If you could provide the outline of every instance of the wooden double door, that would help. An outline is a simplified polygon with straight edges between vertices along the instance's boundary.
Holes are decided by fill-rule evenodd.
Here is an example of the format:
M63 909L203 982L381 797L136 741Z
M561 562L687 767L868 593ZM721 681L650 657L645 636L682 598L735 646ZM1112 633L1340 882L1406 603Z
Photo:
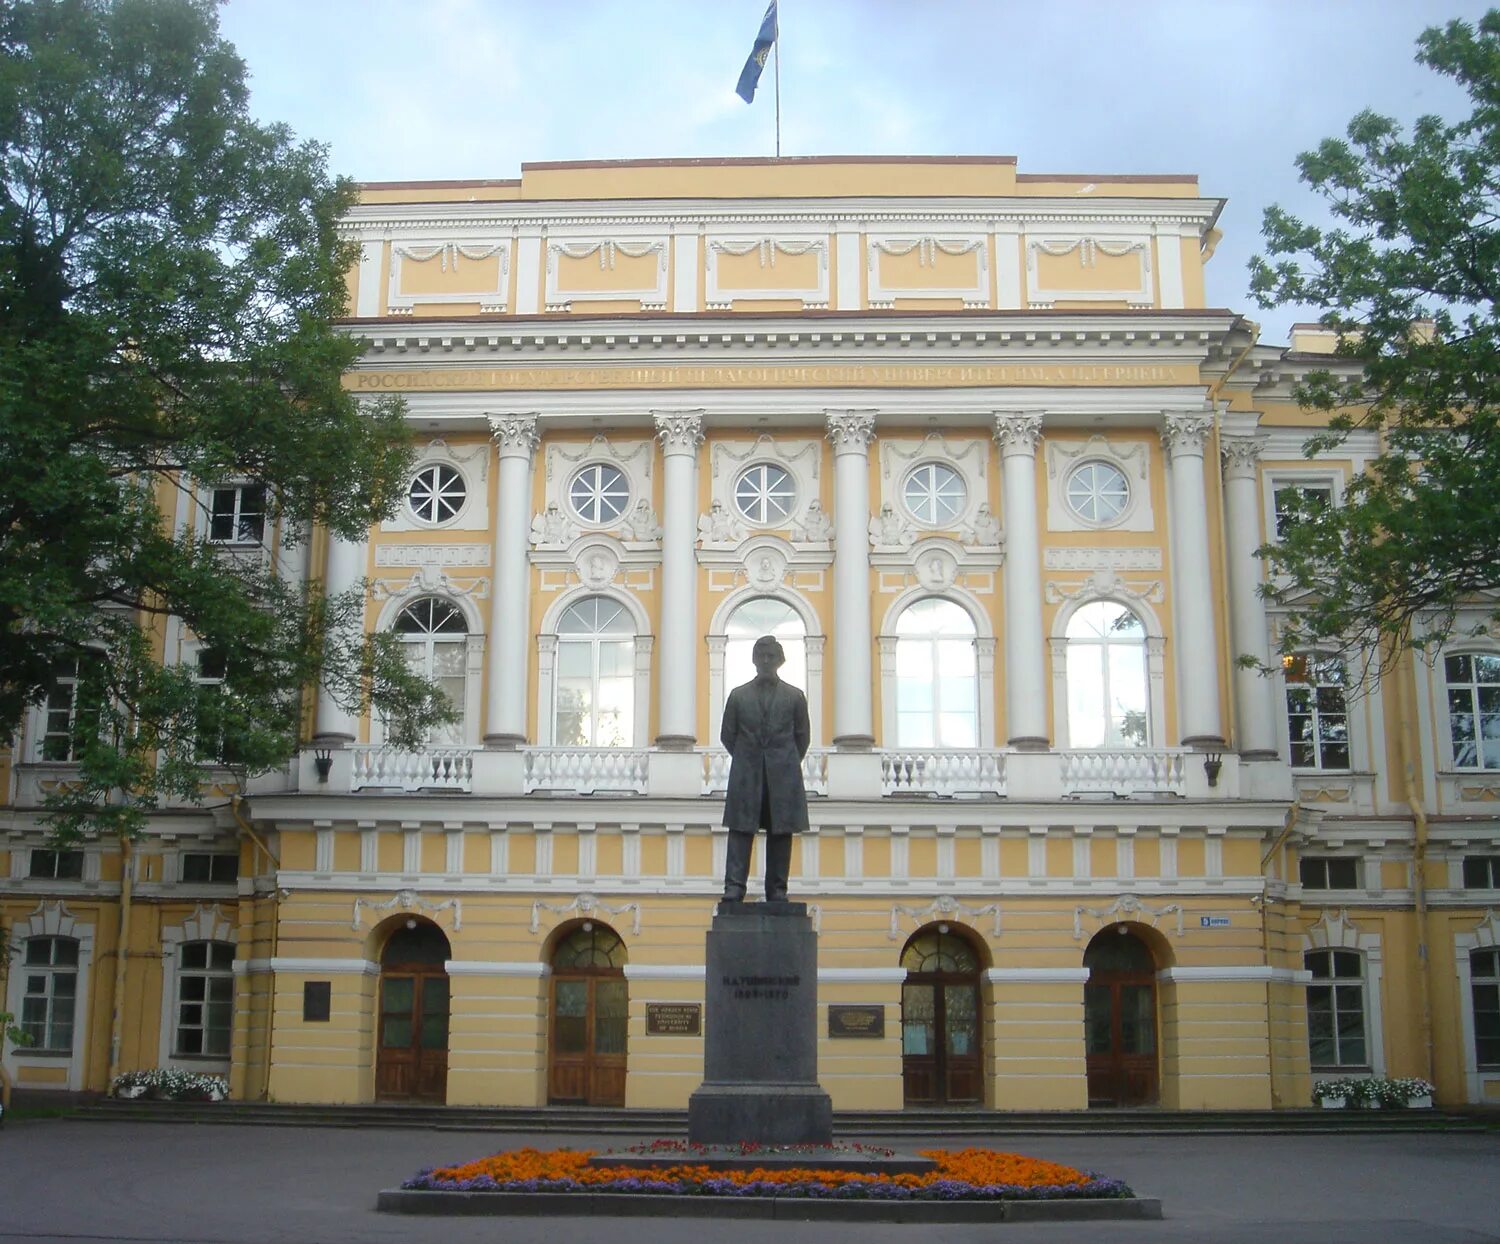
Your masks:
M1124 1107L1154 1104L1159 1100L1159 1060L1157 1034L1155 965L1148 948L1130 933L1117 934L1111 930L1098 936L1083 960L1091 973L1084 987L1085 1045L1089 1105L1093 1107Z
M435 926L420 923L414 928L401 929L388 942L382 961L377 1039L376 1092L377 1100L441 1102L446 1101L450 1000L449 980L443 964L450 956L447 939Z
M902 990L903 1070L904 1102L909 1105L954 1105L979 1103L982 1096L982 1069L979 1051L979 993L977 983L971 980L945 980L940 977L932 979L908 979Z
M598 1106L623 1106L625 1101L628 1008L626 981L623 975L587 974L552 977L549 1065L549 1101L558 1104L584 1104Z

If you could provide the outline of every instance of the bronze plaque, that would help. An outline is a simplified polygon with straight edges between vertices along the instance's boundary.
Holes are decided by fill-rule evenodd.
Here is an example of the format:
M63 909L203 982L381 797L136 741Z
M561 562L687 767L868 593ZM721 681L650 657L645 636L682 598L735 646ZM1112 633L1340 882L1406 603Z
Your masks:
M883 1038L885 1034L885 1008L880 1005L830 1005L828 1009L828 1037L833 1038Z
M646 1002L646 1035L683 1035L696 1036L701 1035L702 1003L662 1003Z

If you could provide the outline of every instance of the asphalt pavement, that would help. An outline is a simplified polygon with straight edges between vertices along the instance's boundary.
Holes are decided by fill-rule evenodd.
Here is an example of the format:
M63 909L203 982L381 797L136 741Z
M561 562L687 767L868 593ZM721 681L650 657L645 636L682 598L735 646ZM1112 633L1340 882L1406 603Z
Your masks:
M881 1244L910 1240L992 1244L996 1236L1023 1241L1192 1241L1196 1244L1382 1244L1393 1241L1452 1244L1500 1240L1500 1134L1083 1137L1047 1136L980 1141L891 1142L902 1150L984 1144L1122 1177L1140 1193L1163 1199L1165 1221L922 1227L883 1225L632 1218L502 1219L428 1219L378 1214L375 1194L421 1168L519 1146L617 1149L621 1138L494 1135L430 1130L88 1122L65 1119L11 1120L0 1132L0 1241L151 1241L160 1244L465 1244L471 1240L495 1244L701 1244L711 1233L714 1244Z

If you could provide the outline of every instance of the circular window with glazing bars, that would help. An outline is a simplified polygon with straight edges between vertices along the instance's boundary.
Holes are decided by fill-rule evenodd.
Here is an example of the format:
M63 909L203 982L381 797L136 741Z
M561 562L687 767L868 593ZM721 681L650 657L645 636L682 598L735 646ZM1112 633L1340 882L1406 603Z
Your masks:
M930 462L917 465L905 477L902 494L904 503L908 511L918 522L935 527L948 527L956 523L965 508L966 488L962 475L943 463Z
M456 468L441 462L420 467L409 485L407 502L413 516L420 522L436 525L453 520L462 509L468 494L464 478Z
M1075 515L1090 524L1106 525L1120 519L1129 505L1131 496L1128 482L1124 474L1113 464L1098 459L1080 463L1068 474L1065 490L1068 505Z
M592 463L583 467L573 475L569 485L568 496L570 506L579 519L586 523L598 525L616 522L625 511L630 499L630 487L624 473L615 466L605 463Z
M789 472L777 465L762 463L750 466L738 476L734 488L734 503L740 515L753 524L768 526L782 523L790 517L795 503L795 484Z

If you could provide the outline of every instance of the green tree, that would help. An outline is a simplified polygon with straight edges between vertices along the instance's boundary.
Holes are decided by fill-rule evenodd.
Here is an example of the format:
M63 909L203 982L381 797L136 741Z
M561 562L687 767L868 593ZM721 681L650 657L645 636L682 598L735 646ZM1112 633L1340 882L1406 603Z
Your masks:
M374 705L387 715L396 741L414 741L449 711L439 692L409 672L392 637L365 637L359 593L325 602L319 588L277 572L316 525L353 538L395 507L411 455L399 401L358 404L340 382L359 349L334 323L346 311L346 274L354 257L336 225L354 199L351 185L328 177L323 149L249 117L244 64L219 34L213 0L0 0L0 650L0 735L15 731L29 706L48 703L48 755L78 762L79 782L52 798L50 823L59 838L100 831L135 836L164 797L197 798L205 759L228 763L243 775L278 767L295 753L309 690L323 684L347 707ZM206 648L222 682L206 687L194 668L158 656L165 618L178 617ZM176 525L180 499L212 509L215 485L239 484L240 513Z
M1350 122L1345 140L1329 139L1297 159L1301 179L1324 199L1335 223L1319 229L1274 206L1265 212L1263 230L1268 256L1252 260L1252 286L1261 307L1303 303L1321 309L1323 323L1340 332L1338 356L1298 388L1302 406L1329 414L1329 433L1310 442L1309 456L1337 445L1353 429L1375 430L1382 450L1347 487L1340 507L1305 506L1281 541L1262 550L1279 579L1270 596L1290 609L1282 651L1322 643L1377 673L1406 650L1440 644L1456 633L1460 610L1500 587L1500 319L1500 11L1492 10L1473 25L1456 20L1419 36L1417 60L1463 87L1473 107L1462 121L1422 116L1408 133L1390 118L1365 110Z

